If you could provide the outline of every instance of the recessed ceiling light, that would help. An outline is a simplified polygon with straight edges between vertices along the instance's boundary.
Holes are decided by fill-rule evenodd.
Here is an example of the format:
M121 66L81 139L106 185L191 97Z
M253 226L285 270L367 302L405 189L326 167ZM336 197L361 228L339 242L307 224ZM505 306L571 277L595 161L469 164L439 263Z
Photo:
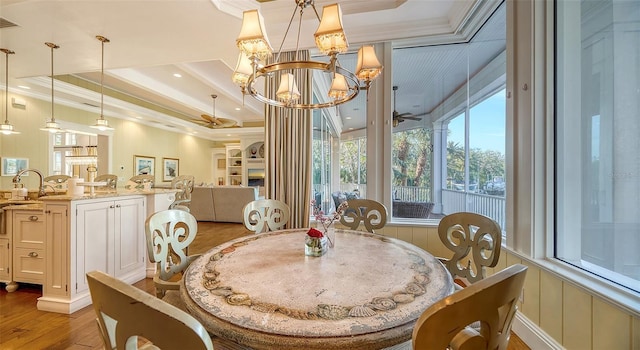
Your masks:
M177 78L181 78L182 76L182 75L178 73L174 73L173 76Z
M137 119L142 119L142 117L138 116L134 117Z
M240 111L242 109L240 107L236 107L235 109L236 111Z
M350 128L349 129L349 130L353 130L355 128L352 127Z
M349 116L345 117L346 120L350 120L353 119Z
M29 86L20 85L17 87L28 90L31 89Z
M228 137L229 137L233 136L230 134L225 135Z

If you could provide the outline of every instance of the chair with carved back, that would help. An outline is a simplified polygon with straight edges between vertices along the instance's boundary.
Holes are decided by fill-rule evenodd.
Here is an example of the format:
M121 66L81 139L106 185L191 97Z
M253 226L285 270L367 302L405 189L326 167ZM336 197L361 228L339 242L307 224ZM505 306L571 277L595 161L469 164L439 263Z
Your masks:
M153 187L155 180L155 176L153 175L144 174L142 175L136 175L130 178L129 181L139 184L151 183L151 187Z
M105 349L178 349L213 350L214 346L208 332L197 320L187 313L133 286L100 271L91 271L86 274L88 284L94 310L96 314L98 326L104 345Z
M101 190L114 191L115 191L117 187L118 177L117 175L111 174L103 174L96 176L96 177L94 181L97 182L106 182L106 186L101 186L95 189Z
M357 230L362 222L367 231L372 233L377 229L381 229L386 225L388 214L387 208L382 203L369 199L350 199L346 201L347 206L340 218L340 223L345 226L353 230Z
M197 222L194 216L186 211L175 209L169 209L154 213L148 217L145 223L145 234L149 259L152 263L156 263L156 271L153 279L156 291L156 296L184 310L184 305L179 296L180 282L183 273L193 260L201 255L188 255L188 247L196 237L197 231Z
M414 350L431 349L445 350L466 349L507 350L511 331L511 327L517 308L517 303L524 284L527 266L516 264L448 296L432 305L424 311L414 326L412 337L412 346ZM479 331L469 326L475 323L479 323Z
M440 258L456 282L457 289L484 279L486 275L486 267L495 267L499 260L502 237L502 231L499 225L495 220L480 214L468 212L460 212L447 215L439 221L438 232L441 242L454 254L449 258Z
M193 190L195 179L194 175L179 175L181 176L174 177L171 182L171 188L179 190L179 191L175 193L175 198L173 202L169 207L169 209L178 209L188 211L190 211L191 195Z
M71 176L67 175L49 175L51 176L44 177L43 181L46 183L59 184L66 182Z
M246 228L257 233L277 230L285 228L284 227L290 219L290 210L288 205L282 201L270 199L258 199L250 202L243 207L243 220Z

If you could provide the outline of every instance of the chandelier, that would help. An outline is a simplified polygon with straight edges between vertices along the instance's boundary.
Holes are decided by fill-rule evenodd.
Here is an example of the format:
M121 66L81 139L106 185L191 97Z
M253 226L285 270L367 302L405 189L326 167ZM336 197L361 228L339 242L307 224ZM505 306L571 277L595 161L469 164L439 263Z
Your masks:
M263 17L257 10L244 11L241 31L236 41L237 46L241 50L232 79L241 89L243 95L249 94L260 101L273 106L300 109L315 109L332 107L347 102L356 97L361 89L368 90L372 81L377 78L383 68L376 56L374 46L363 46L358 50L357 65L355 73L341 67L338 61L338 54L346 52L348 48L348 42L342 26L342 12L339 4L325 5L320 19L313 0L295 0L296 4L275 60L269 64L264 63L273 51L266 34ZM310 104L300 102L301 95L292 73L296 71L318 71L332 74L332 83L328 92L329 102ZM329 57L329 62L298 60L297 56L303 12L310 5L319 21L319 25L314 35L316 46L321 52ZM295 16L299 12L299 26L294 61L279 61L283 45ZM276 74L280 74L280 84L274 99L259 92L254 87L257 78L264 77L270 80Z
M60 47L53 43L49 42L45 42L45 45L51 49L51 119L45 123L45 127L39 130L47 131L51 133L58 133L63 131L59 126L55 119L54 114L54 69L53 71L54 66L53 53L55 48L56 49Z
M8 62L10 54L15 54L15 52L11 50L3 48L0 48L1 52L5 53L6 58L5 63L5 119L4 123L0 124L0 133L5 135L16 134L20 133L14 130L14 126L9 123L8 114L8 87L9 89L8 82Z
M103 111L104 97L104 91L103 93L104 85L103 81L104 79L104 44L110 42L110 40L103 36L97 35L96 37L101 43L101 49L102 47L101 54L101 79L100 83L101 87L100 93L101 95L100 110L100 117L97 119L95 124L89 127L103 131L110 130L115 130L109 126L108 120L104 119Z

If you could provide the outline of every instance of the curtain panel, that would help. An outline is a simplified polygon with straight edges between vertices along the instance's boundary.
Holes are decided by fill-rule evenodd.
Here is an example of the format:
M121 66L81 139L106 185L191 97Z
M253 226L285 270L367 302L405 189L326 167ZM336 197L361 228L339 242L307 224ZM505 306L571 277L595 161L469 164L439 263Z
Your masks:
M290 208L291 216L285 228L296 228L309 227L311 183L312 141L312 115L311 110L292 109L265 105L265 155L266 159L265 190L266 198L279 200L285 202ZM301 94L302 103L311 103L313 97L312 92L312 72L299 70L289 72L293 74ZM279 74L266 80L265 87L265 95L275 100L275 95L280 83L280 78ZM296 59L296 52L281 52L279 61L290 61ZM308 50L302 50L297 52L297 60L309 60L310 56Z

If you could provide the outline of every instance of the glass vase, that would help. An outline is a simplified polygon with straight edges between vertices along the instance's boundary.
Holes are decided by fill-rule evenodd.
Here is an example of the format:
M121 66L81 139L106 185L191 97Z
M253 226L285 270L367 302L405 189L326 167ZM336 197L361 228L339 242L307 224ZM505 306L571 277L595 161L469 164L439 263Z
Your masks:
M312 237L307 235L305 239L305 256L312 256L317 257L321 256L327 252L328 248L328 241L326 236L320 238Z

